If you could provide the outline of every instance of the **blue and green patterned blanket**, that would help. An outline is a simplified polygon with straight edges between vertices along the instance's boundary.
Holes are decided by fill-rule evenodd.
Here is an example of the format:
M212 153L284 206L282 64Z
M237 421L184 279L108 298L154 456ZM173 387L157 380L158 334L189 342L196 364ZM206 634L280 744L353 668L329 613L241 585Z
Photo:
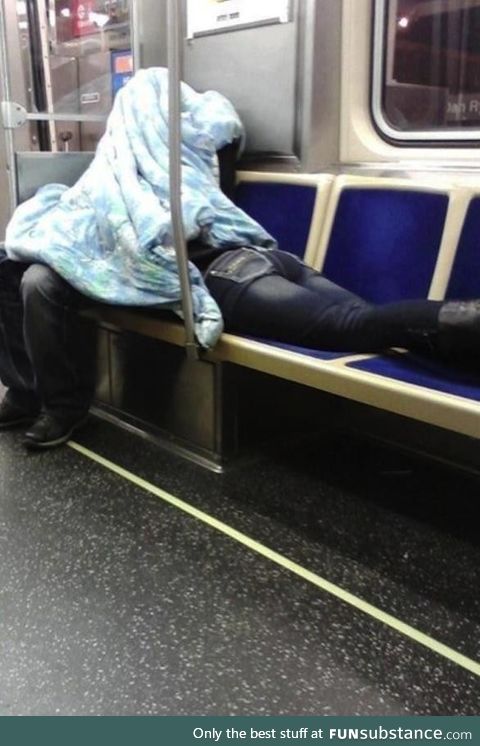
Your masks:
M173 244L169 195L168 138L168 72L161 67L139 71L117 94L106 128L91 165L71 189L57 183L42 187L34 197L17 208L7 228L5 248L9 257L14 260L46 263L81 292L95 299L109 303L136 306L157 306L180 311L180 286ZM231 103L219 93L211 91L201 94L182 83L182 207L186 239L198 238L215 247L231 247L247 244L270 246L275 243L261 226L233 204L219 189L217 149L244 135L242 125ZM190 272L197 340L206 348L215 343L222 330L221 313L206 289L200 272L191 263Z

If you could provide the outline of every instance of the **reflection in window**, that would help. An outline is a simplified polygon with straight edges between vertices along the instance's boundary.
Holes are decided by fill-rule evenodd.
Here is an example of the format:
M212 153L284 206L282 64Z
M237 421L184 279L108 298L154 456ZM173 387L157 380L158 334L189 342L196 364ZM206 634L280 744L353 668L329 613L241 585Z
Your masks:
M480 129L480 0L390 0L387 4L388 11L387 42L383 91L383 113L388 125L400 131L407 132L430 130L434 131Z

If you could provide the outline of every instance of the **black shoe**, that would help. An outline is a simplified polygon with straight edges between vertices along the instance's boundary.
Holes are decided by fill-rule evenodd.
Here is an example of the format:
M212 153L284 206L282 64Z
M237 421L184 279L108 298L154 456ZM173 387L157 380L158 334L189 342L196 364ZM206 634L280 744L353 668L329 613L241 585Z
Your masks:
M83 416L79 419L73 420L70 418L67 420L62 420L49 413L42 413L26 433L24 437L24 445L29 449L46 449L58 446L68 441L74 431L85 423L89 414Z
M39 411L34 411L25 409L19 406L10 400L7 394L0 403L0 430L4 430L33 422Z
M444 303L440 309L438 320L438 349L441 356L446 361L463 365L478 367L480 363L480 299L470 301L453 301Z

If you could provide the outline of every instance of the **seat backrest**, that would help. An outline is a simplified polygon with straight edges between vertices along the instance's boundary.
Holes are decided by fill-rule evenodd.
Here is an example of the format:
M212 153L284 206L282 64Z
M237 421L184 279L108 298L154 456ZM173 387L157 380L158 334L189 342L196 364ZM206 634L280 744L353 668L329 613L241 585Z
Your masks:
M70 152L66 153L36 152L16 152L15 157L17 181L17 205L32 197L41 186L52 183L58 183L72 186L87 168L94 156L94 152Z
M430 185L419 185L415 181L346 176L337 178L333 187L322 236L317 266L327 278L370 301L379 303L412 298L427 298L429 293L440 250L450 198L448 189L443 190Z
M455 255L446 292L446 297L460 299L480 297L480 196L473 196L470 201L462 228Z
M329 192L334 177L330 175L309 175L255 172L239 172L235 196L236 204L265 228L277 241L279 249L290 252L311 264L318 247L319 233L324 216Z

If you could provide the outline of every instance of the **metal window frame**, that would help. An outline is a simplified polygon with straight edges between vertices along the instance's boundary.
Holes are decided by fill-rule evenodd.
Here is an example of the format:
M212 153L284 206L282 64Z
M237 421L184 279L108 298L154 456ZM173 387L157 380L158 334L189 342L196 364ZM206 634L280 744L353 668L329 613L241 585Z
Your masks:
M444 129L416 130L402 131L391 126L385 117L382 103L383 95L387 49L385 42L388 20L388 0L374 0L374 12L372 50L371 112L375 126L380 134L389 141L393 141L399 144L415 144L421 146L448 144L449 145L464 145L480 142L480 128L449 130Z

